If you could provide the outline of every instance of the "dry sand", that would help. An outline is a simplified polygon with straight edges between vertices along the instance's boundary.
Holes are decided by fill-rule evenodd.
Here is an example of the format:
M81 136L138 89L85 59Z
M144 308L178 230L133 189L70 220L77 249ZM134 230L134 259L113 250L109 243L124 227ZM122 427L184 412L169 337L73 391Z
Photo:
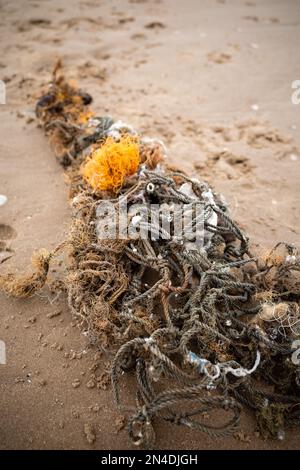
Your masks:
M263 251L280 239L298 244L300 231L299 190L300 162L300 107L291 103L291 82L300 78L300 2L293 0L220 1L212 0L101 0L50 1L0 0L0 78L7 84L7 105L1 105L0 137L1 193L7 195L8 201L0 210L1 263L6 257L5 246L13 250L13 256L1 264L1 272L25 269L34 248L52 248L63 240L68 229L69 212L66 189L61 170L33 116L34 104L42 86L46 85L55 58L61 57L70 76L93 95L99 115L108 113L132 124L149 135L163 139L168 146L170 159L193 175L207 179L228 201L236 219ZM92 365L99 361L78 328L74 326L64 299L60 298L51 303L46 293L29 301L15 300L1 295L0 338L7 343L7 365L0 365L0 447L4 449L75 449L79 448L128 449L130 445L125 431L118 432L118 416L112 404L110 390L103 390L103 381L93 388L93 375L100 377L110 356L102 358L95 372ZM285 441L261 440L255 433L255 424L250 415L243 413L240 437L215 440L181 427L157 426L157 447L162 449L299 448L299 431L287 431ZM122 384L125 396L130 394L130 383ZM62 313L52 318L46 316L53 311Z

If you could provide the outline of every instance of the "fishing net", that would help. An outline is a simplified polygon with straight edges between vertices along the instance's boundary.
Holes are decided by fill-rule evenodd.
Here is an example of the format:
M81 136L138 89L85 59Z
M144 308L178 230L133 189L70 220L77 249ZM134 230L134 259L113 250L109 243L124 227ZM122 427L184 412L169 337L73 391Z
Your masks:
M82 320L91 342L106 350L116 351L111 366L111 380L114 399L118 409L128 414L128 434L135 444L150 448L155 444L154 419L159 418L171 423L197 429L213 437L224 436L236 431L242 408L247 407L255 415L261 434L274 437L282 435L285 426L300 426L300 362L293 359L294 343L300 332L300 258L295 247L285 243L278 243L272 251L261 256L252 253L248 238L232 218L222 198L206 183L168 166L165 147L162 142L142 136L130 126L107 116L97 117L90 109L92 97L65 81L58 64L55 68L49 90L37 103L36 113L60 163L65 167L70 190L72 220L68 239L52 253L43 252L39 255L35 273L20 279L11 274L0 276L0 285L7 293L24 296L30 295L45 285L50 260L63 249L68 251L64 283L71 312ZM134 402L123 404L119 384L127 373L135 376L136 396ZM125 221L120 216L120 207L126 203Z

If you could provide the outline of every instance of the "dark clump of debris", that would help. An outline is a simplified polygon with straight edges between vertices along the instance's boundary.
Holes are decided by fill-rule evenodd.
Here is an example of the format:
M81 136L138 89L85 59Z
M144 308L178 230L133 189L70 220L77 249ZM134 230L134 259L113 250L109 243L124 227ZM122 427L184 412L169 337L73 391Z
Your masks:
M119 382L124 372L135 373L137 392L137 409L128 416L127 426L130 438L137 445L153 447L155 439L153 421L155 417L202 431L214 437L236 433L242 406L253 410L261 434L281 438L285 426L300 426L299 392L300 386L300 366L295 355L295 341L300 335L300 257L295 247L279 242L270 253L258 257L252 253L247 236L232 219L223 198L215 193L207 184L167 165L164 143L140 135L130 126L109 117L97 117L89 108L91 97L69 84L59 72L59 64L55 69L49 91L37 102L37 115L61 163L67 169L73 218L68 239L52 253L39 253L36 273L20 280L12 275L0 276L0 285L7 293L23 296L31 295L45 284L50 260L63 249L68 251L68 261L63 282L72 312L81 319L91 341L104 349L117 350L111 368L111 380L115 402L122 414L127 408L120 403ZM215 410L223 410L224 423L208 419ZM126 212L120 209L126 201Z

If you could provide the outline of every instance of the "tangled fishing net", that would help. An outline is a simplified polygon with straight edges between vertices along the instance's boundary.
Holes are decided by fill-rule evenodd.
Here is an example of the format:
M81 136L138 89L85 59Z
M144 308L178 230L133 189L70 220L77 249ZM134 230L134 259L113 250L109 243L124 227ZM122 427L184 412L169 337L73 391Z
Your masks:
M37 102L37 115L62 165L68 169L73 216L68 240L63 244L69 255L64 284L72 312L83 321L91 341L102 348L116 351L111 368L111 380L115 402L118 408L128 413L128 433L133 443L150 448L155 443L154 419L159 418L175 424L197 429L212 436L226 436L237 429L243 405L253 411L262 435L278 436L286 426L300 426L300 365L293 357L295 340L300 337L300 258L296 248L285 243L278 243L270 253L256 258L250 251L248 238L234 221L222 199L205 183L168 167L163 143L139 135L132 127L108 117L96 117L89 108L92 98L66 82L56 66L49 91ZM6 292L17 295L30 295L45 284L51 253L42 255L34 274L20 280L12 275L1 276L0 284ZM127 372L136 375L136 401L122 405L119 383ZM127 209L125 223L103 210L103 201L116 210L126 201ZM184 211L190 215L189 229L193 228L193 237L182 235L178 228ZM155 224L148 209L154 205L159 207ZM108 229L113 230L114 236L102 236ZM218 419L213 419L215 409L221 412Z

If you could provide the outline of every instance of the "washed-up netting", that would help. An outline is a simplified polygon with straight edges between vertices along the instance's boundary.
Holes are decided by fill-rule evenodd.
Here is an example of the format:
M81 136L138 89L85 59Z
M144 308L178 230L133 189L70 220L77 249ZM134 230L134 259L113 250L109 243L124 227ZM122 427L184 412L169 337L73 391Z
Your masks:
M248 238L231 217L226 204L206 183L168 166L165 147L162 142L142 136L130 126L109 117L97 117L89 108L93 98L65 80L57 65L48 92L37 102L36 113L58 159L65 168L70 188L72 220L68 239L53 252L39 252L35 259L36 272L28 277L18 278L11 274L1 276L0 285L7 293L23 296L31 295L46 283L50 260L63 249L68 251L66 275L62 282L67 293L69 306L75 316L81 319L91 341L105 350L116 351L111 366L111 383L116 407L128 415L128 433L133 443L152 448L155 440L154 425L158 419L200 430L213 437L226 436L237 430L242 407L253 410L261 435L282 438L285 426L300 426L300 368L297 341L300 337L300 258L295 247L285 243L278 243L271 251L259 256L251 253ZM136 395L130 403L123 403L120 385L127 373L135 377ZM104 203L117 210L126 201L127 207L125 226L131 228L131 233L120 232L121 219L106 213ZM188 219L193 236L182 235L178 227L184 212L194 216ZM152 214L143 210L153 206L161 208L155 214L160 223L153 223ZM104 236L109 228L114 231L111 237Z

